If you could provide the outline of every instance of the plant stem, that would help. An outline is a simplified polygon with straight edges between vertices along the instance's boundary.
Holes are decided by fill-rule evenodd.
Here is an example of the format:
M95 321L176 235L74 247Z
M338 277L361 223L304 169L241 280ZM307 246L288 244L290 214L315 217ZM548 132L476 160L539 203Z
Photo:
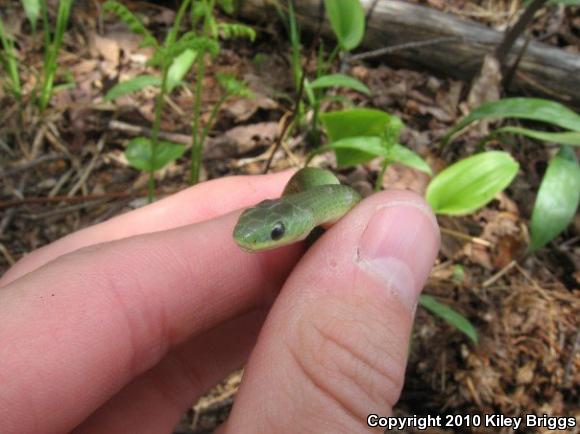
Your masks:
M51 98L54 85L54 81L58 65L57 59L69 18L73 0L60 0L56 25L56 30L50 43L45 46L45 52L44 77L40 98L40 110L44 112ZM45 44L50 37L48 27L48 20L45 14ZM46 4L44 7L46 13Z
M148 200L150 204L153 201L155 193L155 180L154 178L156 157L161 119L162 110L165 103L165 99L168 75L169 67L170 69L171 62L165 61L163 67L161 86L155 105L155 115L151 138L151 144L150 167L148 183Z
M375 180L374 191L376 192L380 191L383 184L384 176L385 173L387 169L390 164L390 162L386 157L382 162L382 166L376 181Z
M549 0L533 0L527 7L518 20L512 27L507 30L503 39L497 47L495 51L495 55L502 69L504 69L506 65L507 57L517 39L532 19L537 11L544 6L544 5Z
M329 66L333 63L337 55L339 54L340 50L340 45L337 44L333 50L330 54L328 58L327 63Z
M196 184L199 180L202 152L202 144L198 133L201 108L201 103L202 83L205 73L205 53L201 51L197 60L197 71L195 93L195 97L193 117L192 134L191 166L190 179L190 184L192 185Z
M202 134L200 141L201 145L200 147L203 149L205 144L206 139L210 129L213 125L221 107L229 95L225 92L220 99L213 108L209 119L207 123L203 129Z
M201 110L202 90L203 79L205 75L205 51L201 50L198 54L197 63L197 69L194 106L192 129L192 143L191 158L190 185L198 183L201 169L203 148L203 144L199 130ZM209 33L209 26L213 11L215 0L210 0L209 3L205 0L205 13L203 31L203 36L207 37Z
M292 50L291 55L295 87L297 90L300 84L301 77L300 50L300 36L297 25L295 13L293 0L288 0L288 14L290 33L291 48Z
M5 32L2 20L0 18L0 43L5 54L5 66L11 82L10 89L14 94L18 102L21 102L22 91L18 68L18 61L17 59L13 41ZM0 62L1 65L4 62Z

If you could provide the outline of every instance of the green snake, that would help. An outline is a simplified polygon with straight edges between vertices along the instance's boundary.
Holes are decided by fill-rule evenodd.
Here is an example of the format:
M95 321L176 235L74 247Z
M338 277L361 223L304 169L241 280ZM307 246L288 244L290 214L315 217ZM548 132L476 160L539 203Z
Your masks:
M276 248L303 240L318 226L331 224L337 221L361 200L361 195L351 187L341 184L334 174L327 170L307 167L300 170L289 180L280 198L273 200L265 200L252 207L245 210L241 215L234 229L233 236L236 243L244 250L248 252L256 252Z

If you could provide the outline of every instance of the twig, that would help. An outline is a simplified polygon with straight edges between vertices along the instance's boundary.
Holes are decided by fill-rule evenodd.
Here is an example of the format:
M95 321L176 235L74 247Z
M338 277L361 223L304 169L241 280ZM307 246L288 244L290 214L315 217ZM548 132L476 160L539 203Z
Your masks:
M16 209L9 209L8 211L4 212L4 216L0 222L0 238L9 226L12 220L16 214ZM17 188L15 188L13 193L22 198L22 192L26 191L26 187L29 179L30 172L25 172L20 178Z
M47 197L52 197L56 196L67 182L71 179L75 172L75 170L71 168L61 175L57 182L55 184L51 189L47 195Z
M365 15L365 27L368 27L368 23L370 20L374 11L379 0L373 0Z
M580 329L577 329L576 335L574 341L573 346L565 366L564 373L562 380L562 385L567 386L569 382L574 360L577 354L580 349Z
M4 245L5 244L0 243L0 251L10 266L14 265L16 261L15 261L13 257L8 250Z
M144 196L148 194L145 190L140 192L115 192L100 194L92 194L72 197L66 196L40 197L25 197L22 199L16 199L4 201L0 201L0 209L4 209L19 206L33 204L45 204L62 202L71 203L76 203L95 200L124 198L134 196Z
M512 260L510 263L494 275L485 281L482 285L483 288L486 288L490 286L498 280L518 264L516 260Z
M414 41L386 47L370 51L349 56L347 61L357 61L377 57L399 51L416 48L448 42L460 42L465 40L465 38L460 36L447 36L421 41Z
M12 168L5 171L0 170L0 176L4 176L9 177L18 174L19 172L26 171L35 167L43 163L48 162L59 160L65 160L69 158L63 154L47 154L42 156L41 156L34 160L26 162L18 166Z
M266 174L269 170L273 160L274 156L281 146L288 129L295 119L300 109L300 105L303 97L306 77L307 68L316 50L315 50L322 25L319 21L319 28L313 40L309 50L309 54L302 68L302 71L300 85L295 97L293 110L290 116L287 117L280 134L273 148L264 168L263 173Z
M14 156L14 151L12 151L12 150L5 141L0 138L0 149L12 156L13 154Z
M502 85L505 90L510 86L511 82L524 55L531 41L531 37L527 37L522 47L519 52L517 57L509 69L505 74Z
M527 74L520 71L516 71L517 78L522 81L539 90L546 95L550 95L554 97L563 101L572 101L573 98L569 95L564 94L556 91L542 84Z
M467 241L487 247L491 247L493 245L488 241L477 237L473 237L457 231L442 227L440 229L441 233L452 236L456 238L462 239Z
M529 23L533 18L536 12L546 4L548 0L532 0L515 24L507 30L503 39L496 49L494 54L500 64L502 70L505 70L507 58L514 44L518 38L523 32Z
M91 207L99 206L106 202L106 199L100 199L98 200L93 200L75 204L59 207L42 212L26 214L21 214L21 217L29 220L36 221L43 220L55 217L72 213L81 210L85 210Z
M111 120L108 125L110 129L123 132L132 135L142 135L147 137L151 137L152 132L150 128L140 126L131 124L116 120ZM183 144L187 146L191 146L192 142L190 135L189 135L159 131L159 138L177 143Z
M83 172L81 173L77 182L70 190L67 195L70 197L74 196L79 189L85 185L85 183L93 169L104 148L105 143L107 139L107 133L105 132L101 137L98 142L96 151L91 160Z

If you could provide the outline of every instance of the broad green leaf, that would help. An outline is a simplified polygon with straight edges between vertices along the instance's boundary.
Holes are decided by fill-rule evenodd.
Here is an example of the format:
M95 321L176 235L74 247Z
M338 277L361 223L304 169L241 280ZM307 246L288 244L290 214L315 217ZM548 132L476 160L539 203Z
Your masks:
M358 80L354 78L344 74L330 74L319 77L310 83L311 88L319 88L340 87L352 89L364 94L370 95L370 90L365 84Z
M314 152L318 154L332 150L350 150L362 152L371 156L371 158L380 157L388 158L390 155L389 151L383 145L380 137L374 136L357 136L353 137L346 137L335 142L332 142L325 146L319 148Z
M419 299L420 305L433 313L466 335L474 344L478 344L478 335L475 328L468 319L461 314L450 307L435 300L432 296L426 295L421 295Z
M24 9L27 17L31 25L33 30L36 30L36 24L40 15L41 11L41 0L21 0Z
M139 137L131 140L125 152L125 155L131 166L139 170L146 171L155 171L164 167L164 166L182 156L185 150L185 146L180 144L173 143L165 141L159 141L156 147L154 161L152 161L152 143L149 138Z
M461 215L470 213L482 207L492 200L496 195L509 185L517 173L519 165L508 153L500 151L489 151L472 156L453 164L435 176L430 183L427 189L426 198L436 214Z
M427 175L432 175L432 171L430 167L425 160L424 160L416 153L406 147L399 144L395 144L392 148L389 149L389 156L388 158L392 161L405 165L423 172L429 174Z
M381 138L376 136L357 136L355 137L348 137L329 144L319 148L310 155L308 161L315 155L333 150L350 150L360 152L372 156L369 158L382 157L392 162L396 162L419 170L431 175L432 173L431 169L428 165L418 154L399 144L396 144L390 148L383 146Z
M148 86L161 86L161 80L159 77L148 75L143 75L119 83L112 87L107 93L105 97L105 101L111 101L124 95L132 93L142 89Z
M198 54L193 50L191 49L187 49L174 59L168 71L167 80L167 91L170 92L179 84L180 84L185 76L191 68Z
M564 230L573 219L577 209L580 198L580 168L574 152L571 148L563 147L550 161L538 192L531 220L531 241L530 250L534 251L542 247Z
M537 98L509 98L485 104L471 112L468 116L464 117L461 121L446 134L442 140L445 145L453 135L474 121L485 119L516 118L545 122L570 130L580 132L580 116L563 105L553 101Z
M364 10L359 0L325 0L324 2L327 15L335 35L342 49L347 51L351 51L359 45L364 35L365 29L365 17Z
M512 127L508 126L493 131L493 134L500 133L510 133L523 135L534 139L566 145L580 146L580 132L575 131L557 132L550 132L540 131L519 127Z
M381 110L361 108L323 113L321 119L325 127L330 140L334 142L347 137L360 136L383 136L386 124L388 123L391 116L387 113Z
M368 137L373 136L382 137L389 122L390 115L380 110L355 108L355 109L324 113L321 116L321 120L324 125L330 141L335 142L345 138L364 136ZM378 155L363 151L352 149L343 149L336 153L338 166L346 166L360 164L368 161Z

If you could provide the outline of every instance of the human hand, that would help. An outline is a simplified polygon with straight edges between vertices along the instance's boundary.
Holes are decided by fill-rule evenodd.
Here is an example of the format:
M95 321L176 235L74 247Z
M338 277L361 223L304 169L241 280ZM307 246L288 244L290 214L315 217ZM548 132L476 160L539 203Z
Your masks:
M183 411L211 386L247 361L243 382L230 417L222 431L227 433L284 432L360 432L365 430L368 413L387 415L399 396L404 374L409 336L417 298L437 254L439 239L436 221L421 198L409 192L383 192L366 199L327 232L304 256L302 244L256 254L243 253L234 243L231 232L241 209L265 198L279 196L290 173L254 177L225 178L203 184L146 207L70 235L25 257L0 280L0 424L3 433L73 432L84 433L169 432Z

